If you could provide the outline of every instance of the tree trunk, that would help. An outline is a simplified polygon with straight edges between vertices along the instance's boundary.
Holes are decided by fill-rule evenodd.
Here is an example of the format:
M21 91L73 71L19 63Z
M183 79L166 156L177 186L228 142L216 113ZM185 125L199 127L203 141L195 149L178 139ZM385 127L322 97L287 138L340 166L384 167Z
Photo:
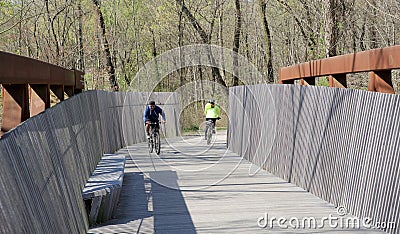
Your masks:
M119 87L116 78L115 72L115 68L112 61L112 56L110 50L108 41L106 35L106 30L103 15L100 8L100 4L98 0L92 0L95 6L96 12L98 16L99 20L99 25L101 29L101 33L103 46L104 50L104 54L106 62L106 67L109 77L109 82L110 86L114 91L118 91Z
M342 15L343 11L342 10L342 0L324 0L324 10L323 14L325 25L325 32L324 36L325 46L325 57L331 57L336 56L338 52L338 45L339 27L338 29L339 21L339 15Z
M179 67L182 67L180 66L182 63L182 55L183 37L182 21L183 11L183 6L178 4L179 11L178 16L178 37L179 55L179 63L180 63ZM183 72L183 68L179 68L179 73L180 87L183 87L184 83ZM182 96L181 98L183 98ZM182 93L183 95L183 92ZM182 113L183 115L183 112Z
M23 14L24 5L24 1L22 0L20 4L21 4L21 8L19 17L20 17L18 25L19 25L19 30L18 41L18 45L19 55L21 55L22 51L22 33L23 29L22 31Z
M56 32L55 33L54 19L51 18L50 13L49 4L48 0L45 0L45 4L47 13L47 19L50 25L51 30L54 41L54 42L56 49L56 53L54 57L55 57L55 63L58 64L60 56L60 51L59 44Z
M271 36L268 21L266 15L266 4L265 0L258 0L259 5L260 7L260 11L262 19L264 32L265 33L264 37L266 45L268 57L266 63L267 61L267 74L268 82L270 83L274 83L274 79L272 57L272 49Z
M78 69L82 70L80 71L85 71L84 54L83 38L82 27L82 20L83 12L81 6L81 1L79 1L78 4L78 34L79 52L79 56Z
M309 25L307 28L307 23L311 25L312 19L310 16L310 12L309 7L307 2L303 1L302 2L303 6L306 10L306 13L308 21L305 26L302 23L302 19L299 18L294 12L285 0L278 0L279 3L283 5L286 9L288 13L292 15L297 25L298 26L303 37L307 42L308 47L311 51L311 56L306 55L305 60L313 59L317 59L318 57L316 50L317 48L317 41L315 37L314 36L315 34L310 27ZM308 32L307 30L308 27Z
M158 54L157 51L156 42L154 32L151 28L149 29L152 35L152 54L154 59L156 71L157 80L156 78L157 83L159 80L160 82L161 77L159 69L159 66L157 60L154 58L156 58ZM159 83L160 85L164 83Z
M205 102L206 104L204 94L203 79L203 74L202 67L200 66L198 66L199 71L200 87L200 96L202 100L203 105L201 106L205 106Z
M331 38L333 27L332 28L333 20L330 13L332 7L331 2L331 0L324 0L323 7L323 17L325 29L324 32L324 40L325 54L325 58L330 57L331 45Z
M219 46L223 48L224 47L223 30L223 11L221 10L220 9L219 18L218 24L219 30L218 36ZM221 50L221 56L220 58L223 64L222 65L223 69L220 69L220 73L223 79L225 80L226 76L225 66L224 61L224 52L225 51Z
M135 6L134 0L132 0L132 13L133 29L133 37L135 45L135 51L136 67L136 71L137 73L140 69L139 60L140 55L139 54L139 47L138 42L139 44L139 39L137 27L135 11L136 11ZM137 77L137 86L139 89L140 85L140 77ZM131 82L130 83L131 85Z
M196 19L185 5L183 0L176 0L176 1L182 8L183 13L187 16L192 25L199 34L204 44L210 44L210 38L201 26ZM215 67L212 67L212 74L214 79L220 84L225 87L227 87L227 86L225 82L219 72L219 69ZM212 54L210 49L208 54L211 64L215 64L215 60Z
M239 84L239 78L237 77L238 73L238 57L237 55L239 51L240 41L241 21L241 17L240 0L235 0L235 22L234 35L233 46L233 50L236 54L233 58L233 67L234 71L233 78L233 86L238 86Z
M370 33L370 49L374 49L378 48L377 28L376 30L377 25L375 24L371 24L369 29ZM373 19L377 19L378 18L377 11L375 7L372 7L372 17ZM377 5L375 0L372 0L371 3L371 5L375 6Z

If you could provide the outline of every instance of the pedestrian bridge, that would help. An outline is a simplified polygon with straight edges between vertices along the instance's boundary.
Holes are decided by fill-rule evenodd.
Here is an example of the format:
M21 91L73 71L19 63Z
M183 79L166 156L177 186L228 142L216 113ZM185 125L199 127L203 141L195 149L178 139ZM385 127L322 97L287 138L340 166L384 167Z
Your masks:
M228 115L228 131L219 131L211 145L206 145L201 138L202 134L181 137L179 123L180 115L188 100L182 100L177 93L83 91L82 73L0 52L2 72L0 78L3 89L3 114L0 145L0 233L217 233L253 233L270 232L295 233L378 232L399 233L400 221L399 187L400 96L392 94L391 71L400 67L397 57L400 46L329 58L294 66L281 71L281 84L271 85L263 84L232 87L224 107ZM163 137L161 155L148 154L141 113L149 98L157 101L166 112L168 122L162 129ZM286 84L300 77L302 83L315 84L315 77L329 75L331 87L346 87L346 73L370 71L371 91L385 92L378 93L359 90ZM91 201L84 200L82 192L90 180L93 188L106 183L110 174L116 175L116 183L97 191ZM50 108L50 90L61 99L60 103ZM70 97L63 102L65 94Z
M177 93L109 93L101 91L88 91L72 97L38 115L34 116L4 135L0 141L1 172L1 233L124 233L183 232L194 233L235 232L350 232L379 232L371 226L396 234L399 217L398 143L399 139L399 96L355 90L287 85L256 85L231 88L230 92L228 133L218 132L213 145L206 145L201 136L179 137L179 107ZM113 153L126 156L125 177L115 217L103 225L90 227L81 193L86 182L104 153ZM142 116L143 105L149 97L162 103L168 117L168 123L162 131L167 136L163 141L161 157L148 153L143 132ZM349 219L361 223L356 227L346 225Z

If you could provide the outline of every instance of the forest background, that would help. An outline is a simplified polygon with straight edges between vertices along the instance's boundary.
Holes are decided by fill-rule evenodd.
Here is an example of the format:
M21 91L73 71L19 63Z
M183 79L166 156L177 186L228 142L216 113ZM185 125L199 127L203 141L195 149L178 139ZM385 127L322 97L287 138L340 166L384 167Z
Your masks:
M263 77L253 83L277 83L279 68L312 60L399 44L400 38L397 31L400 27L400 1L396 0L237 0L69 0L0 0L0 50L34 58L71 69L78 69L85 72L85 86L87 90L95 89L124 91L129 89L137 73L148 62L157 56L169 50L187 45L198 44L212 44L233 50L243 56L259 70ZM155 87L155 91L174 91L190 82L197 81L210 81L227 88L241 84L240 80L229 72L204 66L194 66L181 69L167 76ZM203 120L202 112L205 101L212 98L222 102L225 97L220 95L215 88L200 85L191 104L186 107L180 118L184 129L196 129ZM369 75L361 73L348 76L348 88L367 89ZM393 82L396 93L399 93L400 79L396 69L393 73ZM319 77L316 85L327 85L327 77ZM226 126L227 121L224 117L219 126ZM210 93L203 89L211 89Z

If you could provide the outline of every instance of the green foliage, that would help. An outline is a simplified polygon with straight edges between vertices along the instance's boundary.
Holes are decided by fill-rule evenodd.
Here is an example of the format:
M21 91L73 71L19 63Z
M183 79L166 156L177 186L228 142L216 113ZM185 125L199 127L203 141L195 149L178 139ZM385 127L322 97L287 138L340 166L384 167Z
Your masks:
M329 86L329 82L328 77L321 77L317 79L316 80L316 85L319 86L324 86L328 87Z
M183 131L186 132L191 132L198 131L200 129L199 126L195 125L191 125L191 126L183 128Z
M227 130L229 128L227 127L223 126L225 127L216 127L217 130Z
M1 0L0 2L0 6L2 10L5 8L13 7L14 3L13 5L13 1L9 0Z
M0 25L8 19L14 15L17 9L15 5L13 4L11 0L0 0Z
M0 49L32 57L71 68L75 67L79 60L80 47L78 37L78 2L83 10L82 25L83 49L86 78L89 88L109 88L100 29L92 0L69 1L59 0L49 1L49 13L45 6L45 1L25 1L22 9L22 2L13 0L0 0L0 33ZM184 13L179 21L180 8L176 1L158 0L147 1L143 0L102 0L101 7L106 26L106 33L119 83L125 90L139 70L154 57L153 50L159 55L178 46L178 29L179 23L183 32L182 43L186 45L202 43L199 33ZM326 30L330 28L325 17L332 17L321 7L323 2L315 0L288 0L286 1L268 1L266 16L269 21L273 54L273 68L276 72L279 68L311 60L325 58L325 47L333 45L325 41ZM400 34L392 34L400 25L397 21L387 24L387 18L378 11L375 16L368 10L371 6L362 1L357 1L343 12L332 26L338 36L338 40L335 44L337 53L342 54L378 46L382 47L398 44ZM234 1L194 0L183 1L196 20L214 44L232 48L235 17L235 8ZM247 58L262 72L266 73L266 50L258 1L241 1L242 13L242 29L239 53ZM179 72L174 72L166 77L156 88L157 91L175 91L181 84ZM399 18L400 3L396 1L388 1L387 14ZM187 72L191 68L185 68L183 85L200 78L199 73ZM210 68L203 68L203 80L213 80ZM226 73L225 82L230 86L232 78L230 74ZM327 86L329 81L321 79L317 84ZM371 28L377 29L376 38L372 38ZM213 96L218 99L224 98L214 92ZM60 52L56 55L56 45L60 46Z

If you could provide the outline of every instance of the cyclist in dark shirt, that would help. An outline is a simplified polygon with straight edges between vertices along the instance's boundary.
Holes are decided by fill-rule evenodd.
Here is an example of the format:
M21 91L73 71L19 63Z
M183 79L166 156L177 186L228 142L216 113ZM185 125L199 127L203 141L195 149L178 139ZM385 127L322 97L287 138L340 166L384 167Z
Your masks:
M150 123L157 123L157 128L159 128L158 124L159 122L159 115L163 116L162 117L162 121L161 121L163 124L166 123L166 117L164 111L158 106L156 106L155 101L150 101L148 105L146 107L143 114L143 118L145 125L146 131L146 135L148 139L150 138L149 131L150 127Z

